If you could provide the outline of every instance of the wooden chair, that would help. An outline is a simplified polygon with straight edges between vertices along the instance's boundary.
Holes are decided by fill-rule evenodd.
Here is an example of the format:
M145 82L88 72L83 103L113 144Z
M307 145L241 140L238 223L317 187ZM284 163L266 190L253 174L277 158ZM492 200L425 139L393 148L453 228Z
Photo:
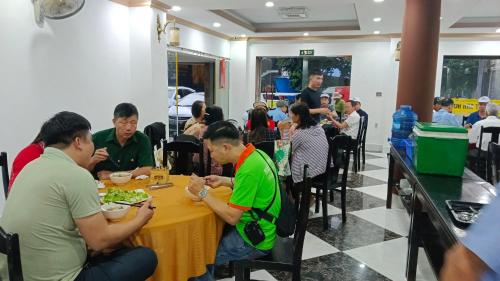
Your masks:
M7 262L8 274L10 281L23 281L22 267L21 264L20 252L19 239L18 234L6 233L2 227L0 227L0 253L7 256Z
M167 167L169 156L169 152L173 152L173 163L172 167L171 174L184 175L191 175L191 173L196 172L198 173L198 176L205 176L204 166L203 151L203 145L199 141L197 142L185 140L176 140L172 142L167 142L165 139L163 147L163 163L164 167ZM195 171L192 156L192 154L199 154L199 159L200 163L199 167L197 171Z
M1 152L0 155L0 164L2 172L2 179L4 191L4 195L6 199L8 195L8 189L10 181L9 178L9 174L7 157L7 153L5 152Z
M311 191L311 180L307 175L308 166L304 165L304 177L300 189L299 208L296 225L296 229L293 238L287 238L277 237L275 244L271 254L263 259L253 260L242 260L234 262L235 276L235 281L246 281L250 280L250 269L259 269L292 272L292 281L299 281L300 279L302 256L304 241L308 222L309 208L309 202Z
M499 171L500 167L500 146L499 144L494 142L490 142L488 150L487 165L487 180L495 187L500 180L500 175Z

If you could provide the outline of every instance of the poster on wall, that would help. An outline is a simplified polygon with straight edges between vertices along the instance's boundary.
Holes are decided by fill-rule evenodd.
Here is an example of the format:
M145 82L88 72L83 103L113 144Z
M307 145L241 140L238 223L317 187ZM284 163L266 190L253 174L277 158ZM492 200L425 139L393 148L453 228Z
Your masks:
M479 107L478 103L478 99L457 98L453 98L454 103L453 108L453 114L467 116L472 113L476 111L478 111ZM490 102L495 104L500 105L500 100L491 100Z
M222 89L226 87L226 64L224 59L221 59L219 63L220 63L219 72L219 88Z

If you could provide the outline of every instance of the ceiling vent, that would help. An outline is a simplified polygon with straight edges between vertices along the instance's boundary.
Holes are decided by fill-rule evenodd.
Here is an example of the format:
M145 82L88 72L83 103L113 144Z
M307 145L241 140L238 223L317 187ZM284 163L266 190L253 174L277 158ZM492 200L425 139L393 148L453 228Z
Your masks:
M308 17L308 9L305 7L280 7L278 11L281 18L284 19L304 19Z

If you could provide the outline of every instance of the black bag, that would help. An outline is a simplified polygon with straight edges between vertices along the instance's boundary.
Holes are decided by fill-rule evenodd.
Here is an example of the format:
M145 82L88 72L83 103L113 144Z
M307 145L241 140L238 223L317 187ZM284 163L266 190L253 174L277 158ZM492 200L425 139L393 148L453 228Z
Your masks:
M291 201L284 188L281 187L278 178L277 174L273 172L274 177L277 184L280 192L281 202L281 209L279 215L277 219L266 211L274 204L274 201L277 193L275 188L275 193L271 202L267 208L263 210L256 208L251 208L259 217L264 219L276 225L276 232L278 236L283 237L288 237L294 234L295 230L297 215L294 203ZM259 152L271 169L272 172L273 170L271 166L267 161L263 155Z

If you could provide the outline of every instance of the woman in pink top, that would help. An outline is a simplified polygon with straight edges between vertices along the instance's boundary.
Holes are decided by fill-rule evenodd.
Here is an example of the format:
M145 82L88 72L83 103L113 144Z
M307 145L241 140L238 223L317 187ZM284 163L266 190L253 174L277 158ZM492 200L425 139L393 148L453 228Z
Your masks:
M11 176L8 190L9 192L16 178L24 167L29 163L34 160L40 157L40 156L44 151L44 144L42 140L41 134L39 133L30 145L21 150L15 158L13 163L12 168Z

